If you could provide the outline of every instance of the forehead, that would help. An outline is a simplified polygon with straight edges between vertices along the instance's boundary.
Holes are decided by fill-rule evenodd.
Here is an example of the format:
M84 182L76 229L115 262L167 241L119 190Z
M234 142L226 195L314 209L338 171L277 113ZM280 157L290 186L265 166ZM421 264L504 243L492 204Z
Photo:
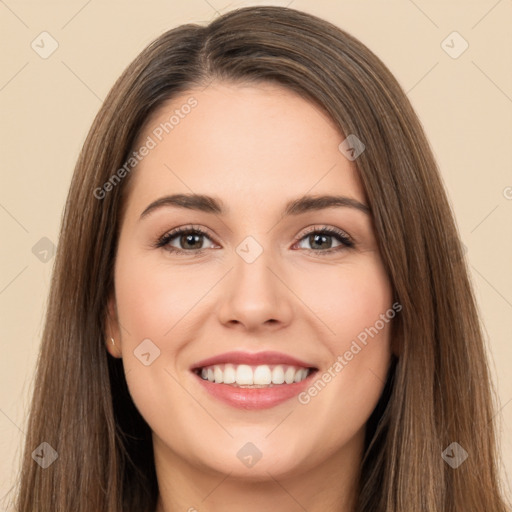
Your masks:
M163 104L148 120L135 145L135 151L145 144L152 147L134 169L128 206L135 206L140 212L144 204L166 194L179 193L201 193L224 198L228 202L245 210L274 204L279 207L291 198L307 194L339 193L365 202L365 195L354 162L349 161L338 148L344 137L331 120L319 107L286 88L271 84L245 85L214 83L204 89L192 89Z

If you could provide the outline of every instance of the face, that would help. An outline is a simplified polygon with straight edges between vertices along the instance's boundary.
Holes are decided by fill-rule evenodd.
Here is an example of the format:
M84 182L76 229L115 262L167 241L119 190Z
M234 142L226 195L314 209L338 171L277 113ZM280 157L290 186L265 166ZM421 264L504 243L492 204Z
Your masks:
M345 138L319 108L286 89L273 85L243 86L216 82L204 90L192 90L168 102L150 119L135 148L149 147L133 171L115 264L115 293L110 302L110 333L119 349L108 347L113 356L122 358L127 382L134 403L153 431L156 464L262 480L270 475L293 476L324 467L337 467L361 455L365 424L382 392L390 360L390 325L394 314L391 287L380 257L366 198L354 164L337 148ZM322 203L303 200L304 196L342 198ZM195 200L192 195L209 196L210 200Z

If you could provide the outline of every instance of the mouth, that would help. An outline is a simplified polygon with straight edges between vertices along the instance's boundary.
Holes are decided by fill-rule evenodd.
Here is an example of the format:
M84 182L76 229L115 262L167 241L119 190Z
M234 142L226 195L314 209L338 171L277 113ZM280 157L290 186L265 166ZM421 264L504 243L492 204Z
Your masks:
M231 352L202 361L194 365L191 370L198 382L209 395L233 407L245 409L260 409L273 407L296 396L309 385L318 368L296 358L274 352L263 352L254 354L241 352Z

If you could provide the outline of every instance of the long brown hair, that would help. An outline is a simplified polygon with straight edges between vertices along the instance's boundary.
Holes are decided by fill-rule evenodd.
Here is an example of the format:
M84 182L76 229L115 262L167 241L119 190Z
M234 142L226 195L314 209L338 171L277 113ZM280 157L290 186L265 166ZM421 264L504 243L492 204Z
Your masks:
M48 511L59 512L154 512L158 494L150 429L130 399L121 360L110 357L105 348L107 299L113 288L113 271L122 212L131 171L103 194L96 193L128 160L143 125L162 103L193 87L208 85L213 79L241 83L274 82L295 91L327 112L344 136L355 134L367 148L355 161L367 195L383 261L402 311L394 320L392 341L399 355L391 366L387 386L368 424L357 511L430 512L507 511L498 475L497 443L493 421L495 396L489 374L480 322L454 220L435 161L419 121L400 85L382 62L356 38L324 20L293 9L267 6L242 8L223 15L206 26L187 24L168 31L156 39L131 63L113 87L95 119L76 164L62 222L30 412L16 500L16 512ZM44 470L30 454L45 441L58 453L58 459ZM468 459L454 469L440 455L454 441L468 453Z

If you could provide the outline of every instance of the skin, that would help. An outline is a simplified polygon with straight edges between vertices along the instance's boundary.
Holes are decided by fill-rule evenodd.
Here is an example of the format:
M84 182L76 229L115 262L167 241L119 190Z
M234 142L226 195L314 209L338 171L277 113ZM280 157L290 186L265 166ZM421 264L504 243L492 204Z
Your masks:
M382 392L391 357L389 322L308 404L300 404L296 397L272 408L256 411L238 410L208 395L189 368L202 359L236 349L252 352L274 350L303 359L325 372L366 327L372 326L392 305L392 290L378 250L371 216L350 207L334 208L281 218L285 203L306 194L340 194L368 204L356 168L337 148L344 138L329 118L317 107L289 90L270 84L246 86L216 82L204 90L194 89L168 102L155 113L138 140L142 144L156 127L193 96L199 103L138 165L133 173L115 264L115 293L109 301L109 334L117 345L107 344L111 356L122 357L128 387L136 406L153 431L156 470L160 492L157 512L194 511L352 511L354 507L366 423ZM173 207L161 207L139 221L140 215L151 202L170 193L203 193L223 199L230 211L226 216ZM192 245L178 235L170 244L189 253L179 255L151 245L173 228L193 225L209 232ZM311 226L340 228L355 241L355 246L347 249L334 236L318 246L304 231ZM249 265L235 250L247 236L253 236L264 251ZM133 352L147 337L160 349L160 356L146 367ZM251 468L243 464L236 453L251 441L263 455ZM204 248L202 256L194 257L195 247ZM342 250L325 254L332 247Z

